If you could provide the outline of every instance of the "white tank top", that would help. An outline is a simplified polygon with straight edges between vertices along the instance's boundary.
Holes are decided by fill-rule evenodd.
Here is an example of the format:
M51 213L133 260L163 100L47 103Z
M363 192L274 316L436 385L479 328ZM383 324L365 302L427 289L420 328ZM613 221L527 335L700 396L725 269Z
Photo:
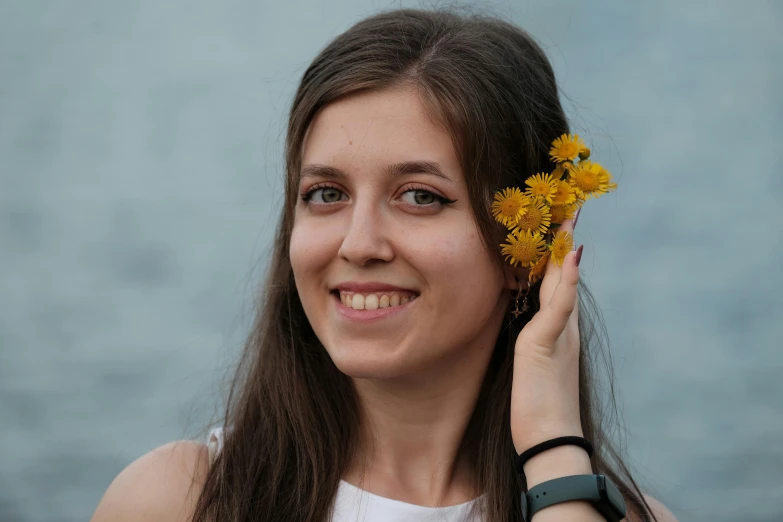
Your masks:
M481 522L482 518L469 516L470 509L478 499L472 500L462 504L444 507L425 507L383 497L363 490L341 479L339 484L332 515L332 522ZM208 441L210 465L222 447L223 441L223 428L215 428L210 432Z

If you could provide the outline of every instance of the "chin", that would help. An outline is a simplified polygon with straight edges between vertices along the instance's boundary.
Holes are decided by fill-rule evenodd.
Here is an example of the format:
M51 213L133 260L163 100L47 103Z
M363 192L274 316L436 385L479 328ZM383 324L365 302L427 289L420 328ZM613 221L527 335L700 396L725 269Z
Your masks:
M389 379L399 377L414 371L411 366L414 361L405 356L405 350L394 346L376 342L371 343L365 342L346 342L340 343L339 348L333 347L325 348L335 365L341 372L353 378L364 379Z

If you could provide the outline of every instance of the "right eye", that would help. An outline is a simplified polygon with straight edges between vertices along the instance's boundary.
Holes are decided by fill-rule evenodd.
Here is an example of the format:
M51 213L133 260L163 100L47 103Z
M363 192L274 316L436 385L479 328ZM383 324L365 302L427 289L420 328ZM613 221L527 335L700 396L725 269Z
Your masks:
M316 204L326 204L335 203L342 200L345 195L344 192L334 187L328 186L318 187L310 189L309 191L302 195L302 200L305 202L312 202Z

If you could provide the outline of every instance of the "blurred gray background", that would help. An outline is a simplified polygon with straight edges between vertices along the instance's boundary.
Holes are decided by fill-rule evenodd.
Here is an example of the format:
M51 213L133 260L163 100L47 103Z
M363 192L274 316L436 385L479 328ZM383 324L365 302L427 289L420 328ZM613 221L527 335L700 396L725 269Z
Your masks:
M250 323L254 295L264 269L282 193L282 153L286 115L301 74L323 45L361 18L383 9L431 4L369 1L134 0L0 0L0 521L75 521L88 519L111 480L132 460L168 440L201 437L218 404L225 370L230 367ZM583 274L598 299L608 326L630 462L643 489L664 502L684 522L783 521L783 326L781 213L783 116L783 2L664 1L660 2L510 0L470 4L510 19L538 37L554 64L573 125L619 182L618 191L586 206L575 236L585 247Z

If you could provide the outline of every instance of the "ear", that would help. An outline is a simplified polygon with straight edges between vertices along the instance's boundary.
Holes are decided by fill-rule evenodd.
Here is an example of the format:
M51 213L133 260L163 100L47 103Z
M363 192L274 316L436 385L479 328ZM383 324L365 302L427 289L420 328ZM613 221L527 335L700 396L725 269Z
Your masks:
M507 288L514 292L518 291L520 281L522 283L523 290L526 286L531 268L525 268L520 266L514 267L506 264L504 271L504 276L506 288Z

